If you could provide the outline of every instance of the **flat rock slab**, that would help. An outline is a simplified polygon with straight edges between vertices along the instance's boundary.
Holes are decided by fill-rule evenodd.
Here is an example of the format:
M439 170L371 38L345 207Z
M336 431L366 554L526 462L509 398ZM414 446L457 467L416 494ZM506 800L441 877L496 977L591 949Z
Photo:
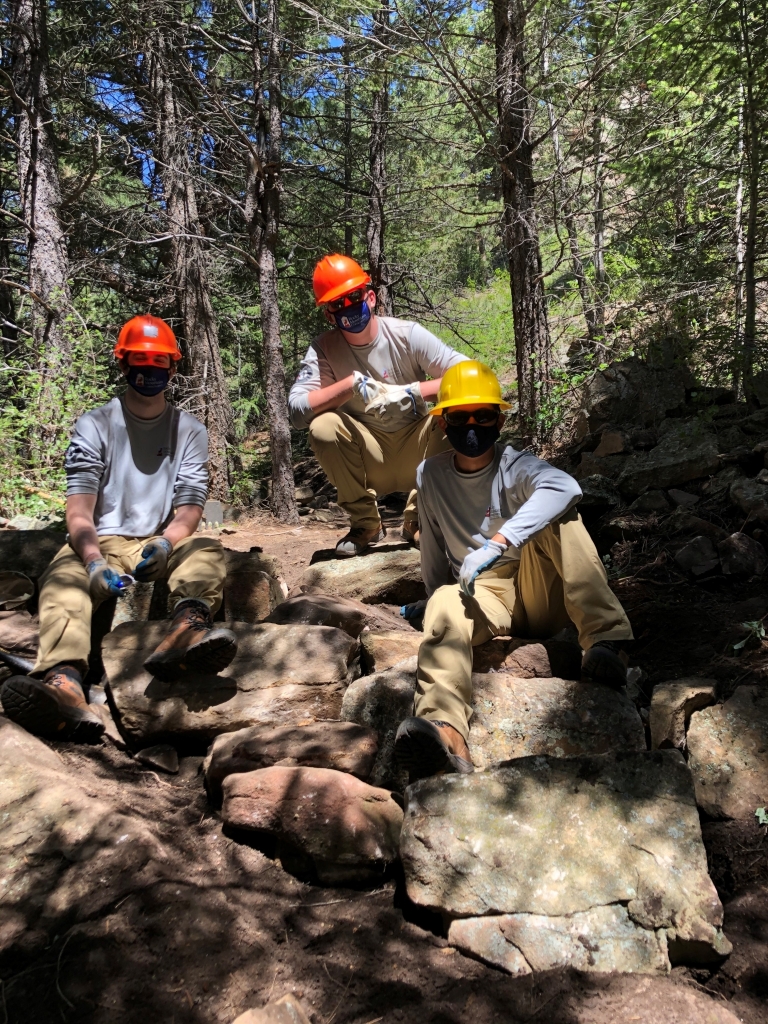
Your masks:
M81 787L81 777L44 743L0 715L0 948L1 952L20 942L30 947L55 931L62 935L74 920L91 920L124 895L147 884L150 862L159 863L167 859L164 850L143 823L125 816L117 805L91 796Z
M340 718L342 696L349 680L358 674L359 643L341 630L319 626L229 623L238 638L238 652L232 663L219 675L201 675L182 682L162 683L144 670L143 663L165 634L168 625L162 622L128 623L120 625L103 640L102 654L109 685L110 703L121 730L132 745L140 747L169 741L189 749L205 749L217 735L254 725L278 726Z
M285 726L280 728L252 727L216 737L203 764L206 789L212 802L217 805L221 802L221 784L227 776L277 765L286 766L321 767L350 773L364 780L369 778L377 750L377 738L374 730L349 722L325 722L301 726Z
M720 819L752 819L757 806L765 806L768 801L768 690L758 686L739 686L727 702L695 712L691 717L687 738L689 761L699 807L712 817Z
M421 576L420 555L417 550L410 548L402 551L384 552L375 552L358 557L319 562L311 565L306 569L299 582L299 586L316 587L328 594L356 599L366 604L388 603L401 605L425 598L426 592Z
M567 917L552 917L534 914L510 914L454 920L449 929L447 941L461 951L516 976L556 969L571 968L581 971L662 974L668 973L670 967L666 935L663 929L647 929L633 922L623 904L596 907Z
M52 530L19 530L17 531L0 531L0 565L3 569L23 573L34 580L40 576L58 551L66 541L66 533Z
M715 679L693 678L693 677L655 685L653 692L650 710L650 724L652 744L653 749L671 748L684 750L686 745L686 731L693 713L715 703Z
M300 594L286 599L278 605L265 621L281 624L323 625L341 629L353 637L358 638L367 624L367 607L360 602L349 599L320 594Z
M697 421L667 434L657 446L647 453L638 453L631 456L624 467L616 485L625 495L636 495L644 490L654 488L668 488L701 477L716 473L720 467L716 436L704 431Z
M501 672L472 675L474 714L470 722L469 745L476 768L485 768L510 759L545 753L557 757L600 754L616 751L638 751L646 749L644 728L636 708L625 695L601 686L560 679L521 678Z
M223 782L222 820L230 828L254 831L272 838L284 867L295 874L316 877L323 885L380 879L386 868L397 859L402 817L402 810L389 791L370 786L351 775L329 769L276 766L247 773L231 775Z
M634 924L656 933L661 951L663 930L674 962L708 962L731 951L721 931L723 908L709 877L690 772L678 751L645 751L591 758L526 757L493 771L466 776L433 777L408 787L401 845L408 895L419 905L438 909L451 918L528 914L560 919L621 903Z
M367 674L386 671L405 659L416 655L424 638L422 633L413 630L409 632L390 630L383 631L369 630L360 635L361 649L361 660L363 671Z

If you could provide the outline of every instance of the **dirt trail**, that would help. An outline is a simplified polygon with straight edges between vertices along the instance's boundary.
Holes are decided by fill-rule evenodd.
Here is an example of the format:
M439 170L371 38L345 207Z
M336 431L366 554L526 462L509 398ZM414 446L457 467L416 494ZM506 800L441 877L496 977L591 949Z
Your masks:
M161 872L101 915L56 936L47 948L20 952L1 964L0 1023L179 1024L230 1022L244 1010L293 991L311 1009L313 1024L368 1024L401 1021L419 1024L509 1024L533 1021L551 1024L686 1024L764 1021L768 982L768 890L757 878L745 889L724 870L720 883L727 903L725 929L735 948L730 960L715 972L674 969L670 978L616 977L560 973L516 980L466 958L446 946L438 920L415 910L405 897L400 879L394 876L375 892L322 888L298 882L265 855L224 835L218 814L206 802L197 758L183 758L178 777L159 776L108 745L90 748L56 745L65 761L77 768L89 792L120 802L125 812L143 819L163 843L169 857ZM221 539L230 547L245 551L256 544L281 560L287 584L293 587L316 548L331 547L342 531L338 525L313 523L285 529L266 518ZM756 830L740 838L743 846L766 839ZM697 611L679 601L678 614L691 620Z

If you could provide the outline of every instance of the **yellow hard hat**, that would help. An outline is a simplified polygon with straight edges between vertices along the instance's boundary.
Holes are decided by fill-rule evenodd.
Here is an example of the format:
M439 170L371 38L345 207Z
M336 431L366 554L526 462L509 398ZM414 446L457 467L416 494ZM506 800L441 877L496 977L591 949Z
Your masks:
M496 376L488 366L476 360L465 360L449 368L443 376L437 398L437 403L431 411L431 415L439 415L444 410L452 407L473 404L495 404L501 409L508 409L512 406L502 398L500 385Z

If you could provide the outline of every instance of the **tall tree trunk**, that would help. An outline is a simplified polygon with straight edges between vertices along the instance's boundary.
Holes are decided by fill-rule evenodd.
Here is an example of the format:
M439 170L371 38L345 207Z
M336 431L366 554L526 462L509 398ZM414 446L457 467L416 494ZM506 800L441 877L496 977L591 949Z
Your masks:
M602 165L602 116L597 108L593 120L593 188L594 250L593 261L595 280L595 302L594 313L595 339L602 344L606 344L605 329L606 282L604 251L605 253L605 216L604 187Z
M27 233L28 284L31 301L31 329L37 362L41 371L40 410L41 460L48 461L45 453L51 451L59 420L54 412L61 406L55 395L71 376L72 323L65 323L73 310L69 281L69 266L65 238L60 219L61 193L54 143L50 127L53 121L48 86L48 49L45 0L16 0L11 10L13 36L11 69L14 91L20 206Z
M349 37L346 36L342 49L342 53L344 72L344 240L344 255L351 257L353 253L353 227L351 218L352 214L352 86Z
M530 99L526 88L524 37L526 13L522 0L493 0L496 53L496 89L499 125L499 159L504 207L503 216L503 242L509 263L516 355L520 423L526 441L542 435L543 428L540 416L542 401L548 390L550 363L550 344L542 267L534 205L534 184L532 162Z
M278 296L278 272L276 255L280 221L281 166L282 150L282 95L278 0L267 0L266 35L267 56L266 83L263 69L256 22L252 22L254 89L256 108L258 153L251 155L245 211L252 245L257 256L260 296L260 310L272 471L271 507L275 515L283 522L294 523L300 521L296 505ZM265 83L268 97L265 103Z
M229 494L229 471L228 446L234 444L234 418L222 364L217 327L211 300L207 249L199 217L194 184L194 169L190 153L192 142L182 103L183 90L175 74L175 61L184 55L184 41L176 31L162 25L167 10L157 10L156 27L150 38L150 92L155 108L155 154L162 182L168 231L171 242L171 274L186 351L185 381L182 403L206 425L209 434L210 492L212 497L223 499Z
M546 101L546 106L555 160L556 180L559 207L566 230L571 258L571 266L579 292L589 341L593 342L595 338L595 312L591 299L589 284L584 269L584 265L579 243L577 224L568 192L558 123L552 100L548 94ZM549 72L549 32L547 12L545 7L542 22L542 70L545 83Z
M744 294L744 316L742 380L745 394L750 398L756 346L757 310L756 264L761 167L761 136L755 92L755 70L749 21L750 8L746 0L739 0L739 15L742 51L745 68L744 111L744 149L747 167L747 209L743 264Z
M743 219L744 195L744 92L743 84L740 88L737 149L738 163L737 181L735 197L735 256L736 262L734 316L734 346L733 377L734 388L738 401L743 397L742 361L743 329L745 242Z
M386 150L389 109L389 82L383 60L377 53L375 60L374 90L371 113L371 130L369 146L369 163L370 185L366 237L369 268L379 310L383 315L392 316L394 311L394 300L390 270L385 254L386 210L387 185L386 176ZM389 23L388 0L382 0L382 5L374 15L374 39L384 41Z

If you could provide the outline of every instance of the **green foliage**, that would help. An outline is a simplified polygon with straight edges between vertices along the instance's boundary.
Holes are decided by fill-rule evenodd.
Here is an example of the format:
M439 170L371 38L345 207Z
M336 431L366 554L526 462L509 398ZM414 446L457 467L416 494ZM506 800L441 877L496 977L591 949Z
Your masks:
M762 620L746 621L740 625L742 628L748 631L747 636L740 641L732 645L734 650L741 650L753 639L761 641L765 638L766 632L764 624Z
M760 807L756 809L755 814L757 821L759 825L768 825L768 814L766 811L765 807Z

